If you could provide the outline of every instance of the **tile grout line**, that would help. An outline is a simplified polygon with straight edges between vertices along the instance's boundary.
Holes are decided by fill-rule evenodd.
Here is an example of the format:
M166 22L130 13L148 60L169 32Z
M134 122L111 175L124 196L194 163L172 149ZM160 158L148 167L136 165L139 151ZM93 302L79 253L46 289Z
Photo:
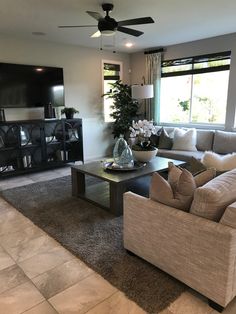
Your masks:
M45 303L46 302L55 310L56 314L60 314L59 313L53 306L53 305L46 300L43 301L38 304L37 304L23 312L19 313L20 314L28 313L26 312L40 305L41 304Z
M61 291L60 291L54 295L47 299L45 298L50 304L51 305L52 305L50 301L48 300L50 299L65 291L70 288L76 285L89 277L95 274L98 274L94 272L90 274L85 277L77 282L70 285ZM36 286L35 287L38 289Z

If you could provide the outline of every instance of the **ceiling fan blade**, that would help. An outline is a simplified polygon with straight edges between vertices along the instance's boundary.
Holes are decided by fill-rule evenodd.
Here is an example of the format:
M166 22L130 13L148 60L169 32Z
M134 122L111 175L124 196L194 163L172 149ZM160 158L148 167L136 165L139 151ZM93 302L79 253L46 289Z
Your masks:
M138 37L139 36L145 33L142 32L137 30L136 30L124 27L118 26L117 30L124 33L134 36Z
M132 19L121 21L118 22L118 26L122 26L133 25L145 24L154 23L154 20L150 17L144 17L140 18Z
M97 27L97 25L61 25L63 26L58 26L58 28L73 28L88 27Z
M101 36L101 32L99 30L97 31L89 37L93 38L96 38Z
M86 11L89 15L98 21L101 19L103 19L103 16L99 13L98 12Z

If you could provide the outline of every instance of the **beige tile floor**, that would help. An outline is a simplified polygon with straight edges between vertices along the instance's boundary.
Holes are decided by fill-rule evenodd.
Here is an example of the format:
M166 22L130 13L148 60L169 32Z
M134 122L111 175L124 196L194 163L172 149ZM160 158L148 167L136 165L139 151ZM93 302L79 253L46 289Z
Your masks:
M18 212L4 200L0 198L0 314L54 314L58 313L69 314L79 313L98 314L141 314L145 313L138 305L128 299L122 292L118 290L69 252L53 239ZM160 314L217 314L207 304L206 299L195 292L189 289ZM70 167L54 170L8 179L0 181L0 190L51 179L70 174ZM236 314L236 298L228 306L223 313L228 314Z

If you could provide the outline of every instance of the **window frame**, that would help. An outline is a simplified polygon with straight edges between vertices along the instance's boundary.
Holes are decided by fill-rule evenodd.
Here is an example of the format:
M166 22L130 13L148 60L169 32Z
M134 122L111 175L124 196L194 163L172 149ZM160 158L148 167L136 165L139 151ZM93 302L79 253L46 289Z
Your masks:
M104 59L103 58L101 67L102 69L102 94L104 94L104 64L108 63L109 64L119 65L120 67L120 71L119 80L123 80L123 62L119 60L112 60ZM112 123L112 121L106 121L105 116L105 99L103 96L103 111L104 123Z

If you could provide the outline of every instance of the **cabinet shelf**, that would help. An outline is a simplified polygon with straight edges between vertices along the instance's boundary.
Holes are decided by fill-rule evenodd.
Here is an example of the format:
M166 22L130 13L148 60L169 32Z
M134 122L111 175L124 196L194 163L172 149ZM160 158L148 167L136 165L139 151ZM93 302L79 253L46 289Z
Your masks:
M55 119L53 120L30 120L6 122L0 122L0 143L5 146L0 147L0 178L36 171L58 167L62 166L69 162L83 161L82 124L82 119L75 119L71 120L63 119L59 120ZM70 134L76 134L77 138L72 137L68 138L68 129ZM21 145L22 141L27 143L25 145Z

